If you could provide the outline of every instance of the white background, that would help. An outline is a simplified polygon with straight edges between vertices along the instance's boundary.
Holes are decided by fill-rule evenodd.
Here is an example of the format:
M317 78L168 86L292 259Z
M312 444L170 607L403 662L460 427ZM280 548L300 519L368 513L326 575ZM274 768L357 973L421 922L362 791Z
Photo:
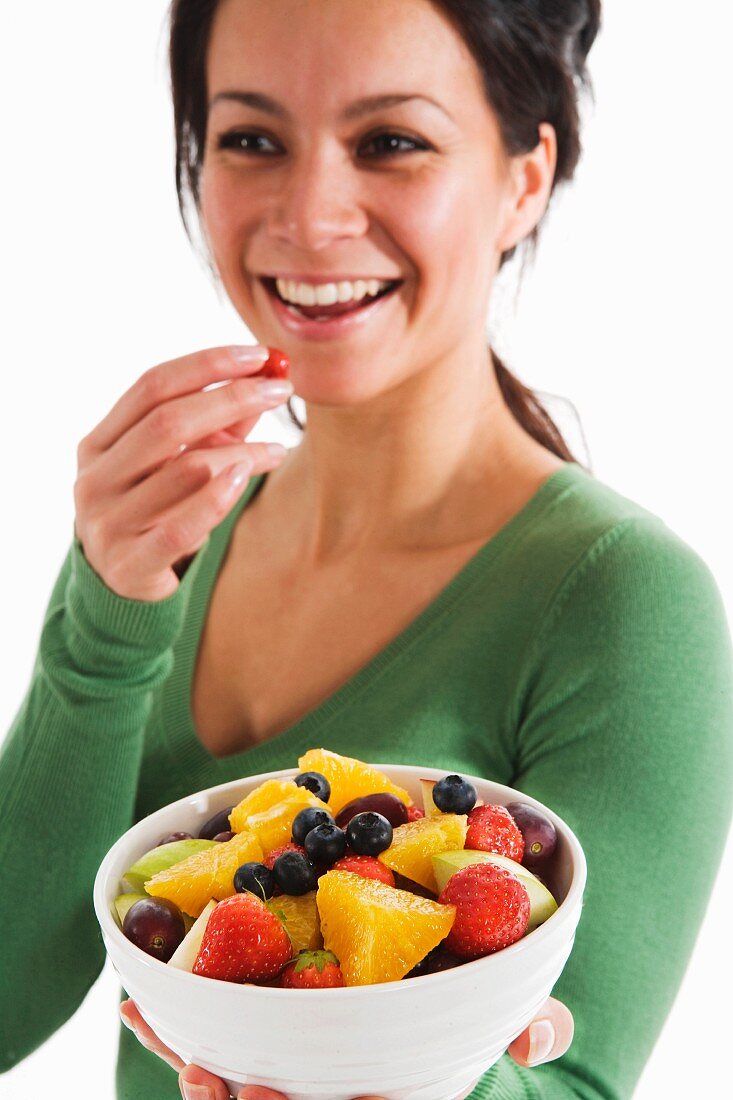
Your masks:
M188 245L178 218L173 180L172 116L165 63L165 0L131 0L123 6L80 0L68 5L42 0L5 9L1 97L4 161L1 208L4 278L2 433L3 538L0 544L6 649L0 691L0 731L7 730L26 690L46 602L71 537L76 444L148 366L204 346L253 341L229 304L220 300ZM588 114L584 157L575 182L547 217L535 270L526 278L515 308L513 283L507 279L492 308L491 333L517 374L532 387L570 398L579 411L596 476L663 518L711 566L733 621L733 566L729 539L730 505L730 189L728 49L732 18L721 0L687 2L612 0L590 59L598 106ZM730 1042L718 992L724 955L729 956L733 850L731 844L680 994L635 1095L635 1100L711 1095L728 1076L724 1065ZM112 1100L119 984L109 966L74 1018L33 1055L0 1080L0 1097L20 1100L40 1092L64 1100L86 1095ZM299 439L286 420L268 413L252 438Z

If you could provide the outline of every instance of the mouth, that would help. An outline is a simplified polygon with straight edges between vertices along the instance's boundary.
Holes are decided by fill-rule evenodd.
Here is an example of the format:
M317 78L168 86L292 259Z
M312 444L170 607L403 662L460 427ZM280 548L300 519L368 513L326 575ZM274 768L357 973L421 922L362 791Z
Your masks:
M375 295L366 295L358 301L337 302L330 305L319 304L308 306L291 302L283 298L279 291L275 277L261 277L260 281L268 295L272 299L292 318L313 323L326 325L338 318L355 317L371 309L375 304L394 294L405 280L392 280Z

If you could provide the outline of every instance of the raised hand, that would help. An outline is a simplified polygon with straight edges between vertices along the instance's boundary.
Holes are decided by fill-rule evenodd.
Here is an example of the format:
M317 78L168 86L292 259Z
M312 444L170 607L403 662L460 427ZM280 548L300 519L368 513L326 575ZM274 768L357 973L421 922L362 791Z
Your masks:
M78 445L78 474L74 489L76 511L75 530L88 561L109 588L126 598L157 602L171 595L179 585L176 564L197 551L211 531L228 514L250 477L278 464L287 452L281 446L243 441L264 411L287 400L293 385L284 379L251 378L264 366L269 349L257 346L249 348L211 348L164 363L147 371L117 402L110 412Z

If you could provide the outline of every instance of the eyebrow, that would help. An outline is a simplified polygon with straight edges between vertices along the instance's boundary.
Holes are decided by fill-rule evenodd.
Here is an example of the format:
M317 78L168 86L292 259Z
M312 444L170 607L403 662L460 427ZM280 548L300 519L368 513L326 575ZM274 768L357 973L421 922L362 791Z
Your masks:
M373 112L399 105L412 100L422 100L437 108L453 121L453 116L437 101L428 96L415 93L390 93L365 97L354 102L343 111L341 117L347 121L357 120ZM209 111L218 101L232 101L273 115L284 120L289 120L291 115L279 102L264 94L250 91L226 90L216 94L209 104Z

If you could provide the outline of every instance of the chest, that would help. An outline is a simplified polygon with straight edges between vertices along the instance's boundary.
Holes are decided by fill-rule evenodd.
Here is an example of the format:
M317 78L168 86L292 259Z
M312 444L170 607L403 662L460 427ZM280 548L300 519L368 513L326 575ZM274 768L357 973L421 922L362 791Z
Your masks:
M408 554L346 560L303 573L278 569L261 545L251 545L251 536L242 536L219 573L205 621L192 683L192 711L199 736L210 753L221 758L255 745L290 727L341 687L380 652L426 609L479 549L481 540L420 555Z

